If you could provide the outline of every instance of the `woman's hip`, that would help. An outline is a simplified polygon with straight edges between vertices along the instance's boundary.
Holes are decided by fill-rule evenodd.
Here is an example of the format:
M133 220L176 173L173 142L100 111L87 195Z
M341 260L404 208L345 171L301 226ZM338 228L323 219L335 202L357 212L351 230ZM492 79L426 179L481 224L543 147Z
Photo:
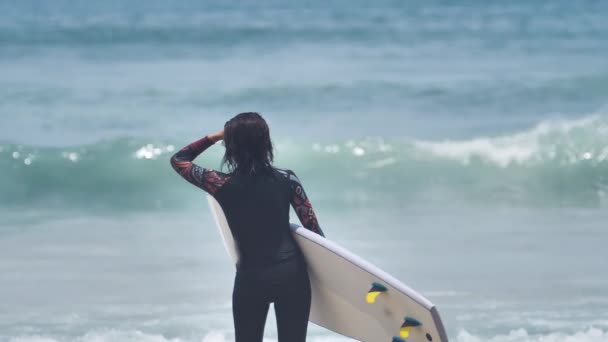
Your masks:
M288 290L305 289L310 286L307 266L303 258L293 258L267 267L261 268L242 270L237 270L234 282L234 291L246 295L254 295L268 297L274 294Z

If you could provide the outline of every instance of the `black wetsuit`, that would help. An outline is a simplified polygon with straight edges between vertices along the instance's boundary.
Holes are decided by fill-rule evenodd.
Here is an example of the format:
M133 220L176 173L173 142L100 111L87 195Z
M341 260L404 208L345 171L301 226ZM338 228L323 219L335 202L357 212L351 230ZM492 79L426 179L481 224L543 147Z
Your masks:
M183 178L212 195L221 205L239 250L240 257L235 278L233 293L233 315L237 342L261 342L269 304L273 301L277 322L279 342L292 342L305 341L310 308L310 285L305 263L301 252L294 240L289 228L289 206L293 207L304 227L324 236L312 207L300 182L293 171L275 168L255 175L226 174L215 170L204 168L192 163L196 157L214 143L207 136L179 150L171 159L171 165Z

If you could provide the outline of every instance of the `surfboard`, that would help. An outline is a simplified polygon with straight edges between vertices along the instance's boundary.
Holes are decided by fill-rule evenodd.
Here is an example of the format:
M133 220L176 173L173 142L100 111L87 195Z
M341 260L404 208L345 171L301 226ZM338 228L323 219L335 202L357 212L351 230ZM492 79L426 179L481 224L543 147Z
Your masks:
M295 239L305 256L311 284L311 302L310 321L329 330L356 340L368 342L448 342L447 336L438 311L430 301L392 276L336 243L302 227L292 223L291 228ZM210 208L226 249L234 264L239 260L238 250L220 204L212 196L207 195Z

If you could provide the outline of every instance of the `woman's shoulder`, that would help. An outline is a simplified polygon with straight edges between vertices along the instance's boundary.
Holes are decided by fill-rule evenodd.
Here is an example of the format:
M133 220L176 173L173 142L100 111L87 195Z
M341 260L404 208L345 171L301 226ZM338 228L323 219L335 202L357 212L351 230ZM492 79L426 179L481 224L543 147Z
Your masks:
M285 168L280 168L275 166L274 169L275 171L287 180L294 181L299 183L300 182L295 173L293 170Z

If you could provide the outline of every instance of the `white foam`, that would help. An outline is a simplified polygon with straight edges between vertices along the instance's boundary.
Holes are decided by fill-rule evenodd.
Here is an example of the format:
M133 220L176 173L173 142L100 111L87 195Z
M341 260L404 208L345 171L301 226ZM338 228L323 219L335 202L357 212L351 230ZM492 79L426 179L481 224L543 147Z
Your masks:
M524 329L511 330L507 335L498 335L491 337L482 337L474 335L465 330L461 330L458 334L456 340L458 342L542 342L603 342L608 341L608 331L604 331L596 328L589 328L587 330L576 332L570 334L559 332L543 334L530 334Z
M373 162L369 164L368 165L369 168L382 168L396 163L397 161L396 159L392 157L388 157L388 158L381 159Z
M223 342L227 341L227 340L224 334L220 332L214 331L213 331L209 333L202 339L202 342Z
M34 335L35 336L31 336L15 337L10 339L9 342L56 342L58 341L52 338L51 338Z
M123 331L110 329L105 330L90 332L84 335L72 339L54 338L37 335L14 337L9 339L8 342L63 342L67 341L80 342L178 342L225 342L230 340L225 333L218 331L212 331L206 334L202 339L192 338L185 339L179 338L169 338L159 334L147 334L137 330L129 331ZM506 334L501 334L489 337L475 335L463 329L459 332L454 340L457 342L603 342L608 341L608 332L597 328L592 327L585 330L571 333L557 332L542 334L530 334L525 328L513 330ZM334 334L330 334L323 336L308 337L313 342L343 342L350 341L350 339ZM265 338L263 342L276 342L276 339Z
M551 146L543 146L543 139L551 135L566 135L574 129L584 127L591 127L599 131L606 126L602 123L602 116L591 116L583 119L571 121L550 121L542 122L533 129L511 135L496 137L481 137L469 140L463 140L459 141L449 140L439 142L421 141L416 141L414 145L422 152L431 154L435 156L455 160L467 165L475 158L494 163L501 167L506 167L512 164L521 164L530 160L543 157L554 158L555 154ZM579 156L574 151L570 159L573 162L590 159L595 156L589 151L581 151Z
M181 342L185 340L178 338L167 338L162 335L154 334L147 334L137 330L133 331L107 330L109 331L93 332L89 333L75 340L75 342L108 342L113 341L136 342Z
M173 152L175 148L173 145L160 146L156 146L153 144L147 144L139 148L134 154L135 159L157 159L161 155L167 153Z
M9 340L9 342L62 342L66 341L81 342L109 342L113 341L130 342L184 342L186 341L179 338L167 338L162 335L156 334L147 334L137 330L129 331L125 331L110 329L108 330L94 331L73 339L69 339L54 337L46 337L38 335L14 337ZM218 342L223 340L202 340L206 342Z
M166 337L160 334L150 334L137 330L126 331L113 329L108 329L104 330L98 330L92 331L78 337L72 338L50 337L38 335L22 336L10 338L7 342L98 342L186 342L224 342L232 340L227 337L225 333L220 331L213 331L209 332L201 338L188 338L186 339L177 337L173 338ZM274 340L265 338L263 342L277 342Z

